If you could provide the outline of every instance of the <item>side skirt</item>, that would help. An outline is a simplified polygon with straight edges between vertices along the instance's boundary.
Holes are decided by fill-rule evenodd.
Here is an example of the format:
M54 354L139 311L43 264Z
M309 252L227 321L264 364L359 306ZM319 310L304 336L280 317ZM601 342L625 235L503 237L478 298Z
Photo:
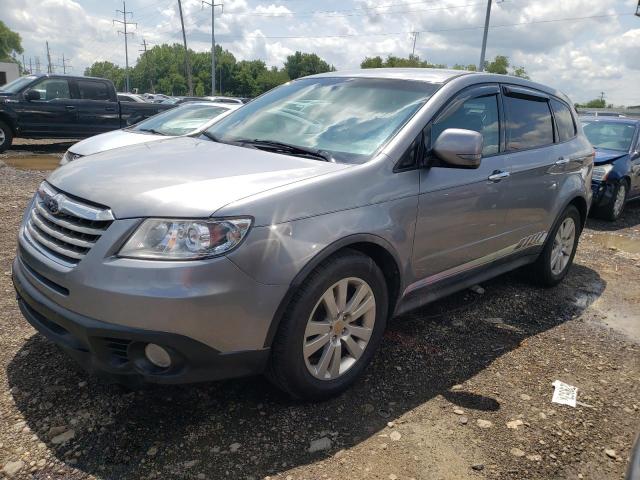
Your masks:
M440 279L435 278L433 282L429 282L429 278L419 282L419 286L407 292L401 299L396 309L395 316L435 301L458 291L462 290L533 262L538 258L541 248L529 249L526 254L515 254L484 264L463 272Z

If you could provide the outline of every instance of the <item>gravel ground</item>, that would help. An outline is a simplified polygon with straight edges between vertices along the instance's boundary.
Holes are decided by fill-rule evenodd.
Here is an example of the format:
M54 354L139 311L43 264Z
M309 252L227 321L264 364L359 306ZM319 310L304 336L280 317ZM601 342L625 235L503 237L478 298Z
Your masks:
M266 479L561 479L622 479L635 434L640 430L640 257L640 202L630 205L622 220L614 224L590 220L570 275L561 286L547 290L531 286L523 272L513 272L484 284L484 295L464 291L391 322L382 348L362 380L343 396L320 404L302 404L286 398L260 377L192 386L154 387L130 394L91 379L53 345L28 326L17 309L10 278L10 265L15 253L15 236L23 208L45 173L12 169L0 164L0 307L0 477L47 479L123 478ZM552 382L557 379L579 387L577 409L551 403Z

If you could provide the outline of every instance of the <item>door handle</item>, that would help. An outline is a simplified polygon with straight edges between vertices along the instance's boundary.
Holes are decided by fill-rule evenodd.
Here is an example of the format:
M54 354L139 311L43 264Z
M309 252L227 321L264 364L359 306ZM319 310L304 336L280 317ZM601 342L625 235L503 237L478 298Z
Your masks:
M75 106L71 105L66 105L65 108L67 110L75 110L76 108Z
M506 171L499 171L495 170L488 178L488 180L495 183L499 182L504 179L509 177L510 176L510 172Z
M567 165L570 161L570 159L564 158L565 157L561 157L554 163L556 166L560 166Z

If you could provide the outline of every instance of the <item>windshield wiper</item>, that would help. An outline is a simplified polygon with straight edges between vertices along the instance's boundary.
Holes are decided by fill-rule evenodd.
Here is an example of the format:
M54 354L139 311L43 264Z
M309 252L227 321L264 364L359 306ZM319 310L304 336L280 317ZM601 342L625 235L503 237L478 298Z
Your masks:
M240 144L252 146L256 148L291 154L291 155L308 156L330 162L335 162L335 160L327 153L321 150L289 144L284 142L269 140L253 139L255 140L238 140Z
M167 136L167 134L163 132L158 131L158 130L152 128L150 129L139 128L138 131L146 132L159 135Z

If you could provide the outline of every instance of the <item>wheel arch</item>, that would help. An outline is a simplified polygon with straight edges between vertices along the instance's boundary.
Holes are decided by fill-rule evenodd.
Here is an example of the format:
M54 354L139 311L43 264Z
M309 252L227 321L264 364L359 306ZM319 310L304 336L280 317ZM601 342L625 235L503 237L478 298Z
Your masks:
M581 220L581 224L580 228L583 229L586 223L587 218L589 209L586 199L581 196L576 196L571 200L569 201L562 211L566 210L566 209L570 204L576 207L580 215Z
M376 235L368 234L355 234L343 238L327 246L309 261L296 275L290 284L288 290L280 303L273 318L266 337L264 347L270 347L284 315L296 290L319 264L334 255L345 250L355 250L371 258L381 270L384 276L389 296L389 315L392 315L398 302L402 288L402 277L400 267L401 263L397 252L388 241Z
M17 135L17 126L14 120L11 116L4 112L0 112L0 121L1 121L8 125L8 126L11 130L14 137Z

